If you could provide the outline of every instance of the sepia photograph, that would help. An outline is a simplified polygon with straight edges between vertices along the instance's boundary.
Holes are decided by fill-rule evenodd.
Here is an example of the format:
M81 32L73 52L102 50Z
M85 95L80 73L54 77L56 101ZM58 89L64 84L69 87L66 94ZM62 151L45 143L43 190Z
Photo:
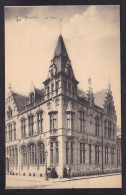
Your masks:
M112 188L122 188L122 171L121 126L121 88L120 41L120 5L72 5L54 6L4 6L5 46L5 152L5 159L6 189L43 189Z

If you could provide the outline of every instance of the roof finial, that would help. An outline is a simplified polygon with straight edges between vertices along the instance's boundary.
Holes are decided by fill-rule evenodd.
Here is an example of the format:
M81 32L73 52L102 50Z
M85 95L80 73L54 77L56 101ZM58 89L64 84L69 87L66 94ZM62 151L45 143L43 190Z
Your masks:
M61 27L62 23L62 19L60 17L60 36L61 34L61 29L62 25Z
M110 74L109 76L109 82L108 89L111 90L110 78Z
M31 83L31 87L30 91L32 92L34 89L34 83L32 79Z
M10 82L8 86L9 92L13 91L12 90L12 86Z
M91 82L91 78L88 78L88 81L89 91L92 91Z

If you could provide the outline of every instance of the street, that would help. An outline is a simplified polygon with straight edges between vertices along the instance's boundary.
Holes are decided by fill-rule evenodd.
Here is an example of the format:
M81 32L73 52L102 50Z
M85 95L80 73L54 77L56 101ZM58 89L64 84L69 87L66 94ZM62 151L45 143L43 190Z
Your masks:
M6 180L6 189L60 189L67 188L71 189L76 188L121 188L122 184L122 178L121 174L110 174L112 175L108 175L90 176L77 178L65 179L66 178L61 179L57 178L58 179L50 179L47 181L46 182L44 178L31 177L15 176L7 175Z

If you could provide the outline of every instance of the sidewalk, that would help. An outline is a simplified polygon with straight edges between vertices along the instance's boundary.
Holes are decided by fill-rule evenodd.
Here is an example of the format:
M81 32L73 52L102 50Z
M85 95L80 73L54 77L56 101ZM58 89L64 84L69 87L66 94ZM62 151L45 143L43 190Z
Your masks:
M50 183L64 182L78 180L88 179L93 178L104 177L116 175L121 175L121 173L113 173L109 174L98 175L84 176L77 177L67 178L56 178L52 179L54 178L50 178L47 180L46 181L44 177L40 177L26 176L20 176L10 175L6 175L6 179L14 179L12 178L19 180L34 181L41 182L43 182L41 181Z

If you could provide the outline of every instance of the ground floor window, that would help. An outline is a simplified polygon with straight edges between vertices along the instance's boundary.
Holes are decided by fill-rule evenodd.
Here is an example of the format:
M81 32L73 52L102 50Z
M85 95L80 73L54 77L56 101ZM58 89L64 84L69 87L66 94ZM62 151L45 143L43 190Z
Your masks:
M35 165L37 163L36 156L36 145L34 144L30 144L29 148L28 146L29 150L29 165Z
M59 146L58 141L56 141L52 142L54 141L50 142L50 164L58 164L59 162Z
M91 164L91 158L92 150L92 146L93 145L89 144L89 164Z
M100 154L99 149L99 145L95 145L95 164L99 164L99 152Z
M80 164L85 164L85 143L80 143Z
M23 146L22 151L22 165L27 165L27 150L26 146Z
M111 164L114 165L114 148L111 148Z
M107 166L108 162L108 146L105 146L105 163Z
M45 159L44 150L44 145L45 144L41 143L38 145L39 157L39 164L41 165L45 163Z

